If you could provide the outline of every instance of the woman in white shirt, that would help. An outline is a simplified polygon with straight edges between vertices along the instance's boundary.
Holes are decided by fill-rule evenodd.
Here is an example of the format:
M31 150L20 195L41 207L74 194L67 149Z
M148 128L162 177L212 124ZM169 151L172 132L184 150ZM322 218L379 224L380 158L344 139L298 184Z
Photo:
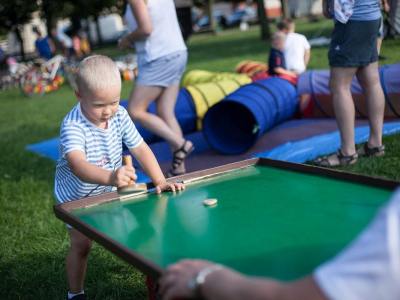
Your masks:
M184 159L195 149L192 142L184 139L182 132L175 115L174 110L179 89L179 83L186 66L187 58L187 50L179 26L173 0L129 0L124 17L130 32L119 41L120 48L128 48L134 45L137 53L139 74L135 83L135 87L130 96L129 101L128 111L132 119L164 139L168 142L173 152L173 158L172 167L168 175L173 176L185 173ZM146 112L152 101L156 101L157 115Z

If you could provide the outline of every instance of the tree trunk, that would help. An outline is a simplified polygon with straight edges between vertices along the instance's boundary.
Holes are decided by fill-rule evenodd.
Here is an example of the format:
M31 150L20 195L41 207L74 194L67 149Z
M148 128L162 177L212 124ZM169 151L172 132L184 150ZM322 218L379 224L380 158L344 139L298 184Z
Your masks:
M282 14L284 18L289 18L289 9L288 0L283 0L279 1L281 2L281 8Z
M206 6L207 4L207 12L209 17L210 23L210 28L213 33L216 33L216 26L213 14L213 6L214 1L212 0L208 0Z
M97 39L98 45L102 45L103 44L102 33L101 35L101 30L99 22L99 16L95 16L94 18L96 26Z
M270 31L268 18L266 12L265 6L264 4L264 0L257 0L257 4L258 18L260 23L261 33L261 39L264 40L268 40L270 37Z
M15 33L20 45L20 54L22 58L23 61L25 58L24 42L22 38L22 36L20 30L18 26L16 26L14 30L15 30Z

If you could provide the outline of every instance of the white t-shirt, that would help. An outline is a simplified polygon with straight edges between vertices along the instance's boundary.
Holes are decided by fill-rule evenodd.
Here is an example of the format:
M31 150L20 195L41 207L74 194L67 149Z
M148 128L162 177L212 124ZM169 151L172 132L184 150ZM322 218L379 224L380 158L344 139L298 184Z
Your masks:
M314 276L317 283L328 299L335 300L396 300L400 299L400 188L388 204L380 211L373 221L362 234L334 259L322 265L315 271Z
M152 24L153 30L149 37L143 40L135 42L135 46L138 57L138 61L150 62L160 57L179 51L183 51L187 49L183 39L177 18L173 0L148 0L147 5ZM138 26L130 6L128 3L124 17L128 28L131 32L136 30Z
M285 60L287 69L300 73L305 72L306 68L304 61L305 52L311 48L311 47L305 36L294 32L291 32L287 34L284 51Z

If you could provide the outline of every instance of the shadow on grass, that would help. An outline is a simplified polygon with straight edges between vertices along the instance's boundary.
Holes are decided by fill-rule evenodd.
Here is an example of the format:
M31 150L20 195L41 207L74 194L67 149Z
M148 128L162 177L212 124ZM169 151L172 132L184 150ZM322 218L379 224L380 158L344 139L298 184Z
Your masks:
M67 288L67 282L64 267L64 263L66 251L61 250L53 253L39 253L19 255L11 259L3 258L0 261L0 280L2 288L0 290L0 299L65 299ZM85 291L90 299L146 299L146 292L144 282L144 277L133 268L97 247L90 255L88 266L88 272L86 278Z

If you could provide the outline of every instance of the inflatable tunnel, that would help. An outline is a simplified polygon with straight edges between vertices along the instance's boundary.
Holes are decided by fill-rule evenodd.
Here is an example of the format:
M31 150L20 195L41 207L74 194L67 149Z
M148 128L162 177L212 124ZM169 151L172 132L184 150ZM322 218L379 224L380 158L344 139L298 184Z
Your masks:
M211 106L225 98L229 94L237 89L244 84L252 81L248 76L244 76L239 79L241 80L231 79L226 79L221 81L205 83L187 86L186 88L181 88L178 95L175 108L175 114L184 134L188 134L201 129L202 120L206 112ZM135 124L144 139L148 143L152 143L160 140L160 138L136 122ZM156 103L152 102L147 111L154 114L156 113ZM128 104L127 100L121 101L121 105L127 108Z
M243 86L229 95L222 101L211 107L207 112L203 120L203 132L211 147L223 154L237 154L242 153L249 149L268 129L292 117L295 113L297 109L297 92L295 87L287 81L279 78L269 78L269 79L258 81Z
M303 117L334 117L333 105L329 87L329 83L330 75L329 70L313 70L303 73L300 77L298 83L298 93L301 97L300 111ZM380 78L381 83L385 97L385 118L391 118L400 117L400 64L384 65L379 68ZM364 119L367 115L366 102L362 93L362 89L357 79L355 77L352 82L351 89L355 106L356 116Z

